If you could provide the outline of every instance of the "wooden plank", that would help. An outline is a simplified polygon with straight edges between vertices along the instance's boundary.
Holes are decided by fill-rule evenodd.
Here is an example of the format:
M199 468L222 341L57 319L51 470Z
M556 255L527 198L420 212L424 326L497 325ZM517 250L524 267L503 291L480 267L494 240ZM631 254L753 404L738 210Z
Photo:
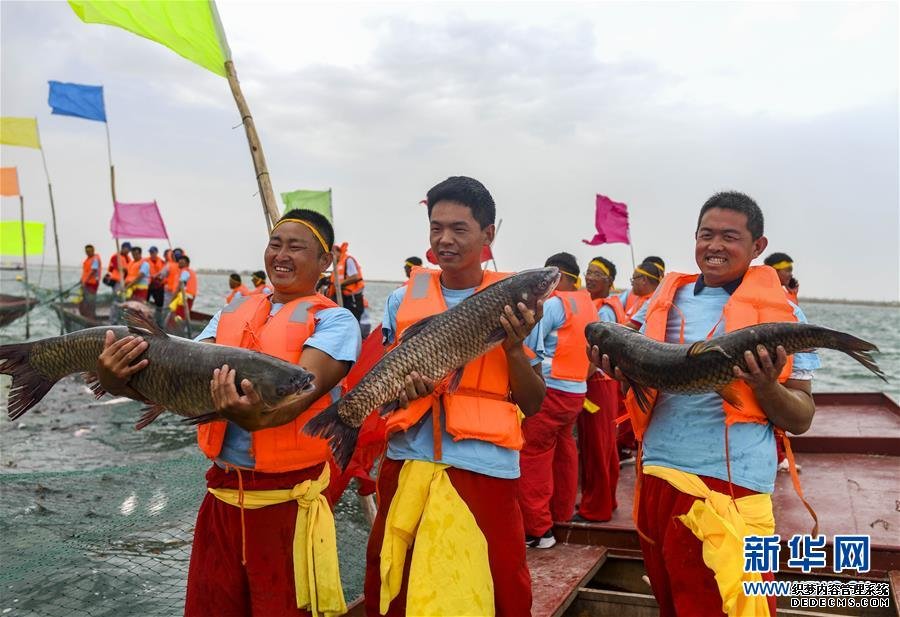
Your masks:
M900 571L895 570L888 573L891 590L891 596L893 601L893 605L896 615L900 617Z
M575 598L580 587L584 586L596 573L606 559L606 547L559 543L551 549L527 549L527 559L532 581L532 617L557 617L563 614Z

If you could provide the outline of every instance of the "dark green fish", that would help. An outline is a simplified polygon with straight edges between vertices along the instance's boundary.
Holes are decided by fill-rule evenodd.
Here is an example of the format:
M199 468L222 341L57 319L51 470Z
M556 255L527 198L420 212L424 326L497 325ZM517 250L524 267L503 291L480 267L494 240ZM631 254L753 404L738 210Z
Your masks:
M227 364L236 370L236 384L248 378L268 408L275 408L312 389L313 375L299 366L268 355L240 348L196 342L166 334L151 320L137 312L126 309L127 326L89 328L65 335L31 342L0 346L0 373L13 376L8 399L8 418L15 420L40 401L59 379L73 373L84 372L98 398L105 393L96 381L95 369L104 345L105 333L111 329L118 340L128 335L140 335L149 345L139 359L149 358L149 365L132 376L128 384L151 403L135 427L139 429L150 423L165 410L170 410L196 424L218 419L210 393L210 381L215 369Z
M451 309L418 322L405 331L398 345L383 357L345 396L308 422L303 429L305 433L328 439L337 463L344 469L354 450L360 425L373 409L380 409L383 414L399 408L398 395L406 378L414 371L438 383L453 374L450 384L451 392L458 383L465 365L499 345L507 336L499 320L506 305L515 308L519 301L532 310L556 288L560 275L556 267L524 271L493 284L467 298Z
M598 347L601 354L608 354L612 368L619 368L634 389L639 405L645 410L649 409L649 403L643 387L679 394L693 394L716 391L726 399L730 399L727 387L734 380L733 367L738 366L747 373L744 352L750 350L757 356L757 346L763 345L771 357L775 358L777 345L783 346L787 354L819 348L833 349L846 353L886 382L886 377L868 352L879 351L875 345L851 335L811 324L795 323L765 323L739 329L721 336L691 344L674 344L655 341L629 328L614 323L598 322L587 326L585 332L589 345Z

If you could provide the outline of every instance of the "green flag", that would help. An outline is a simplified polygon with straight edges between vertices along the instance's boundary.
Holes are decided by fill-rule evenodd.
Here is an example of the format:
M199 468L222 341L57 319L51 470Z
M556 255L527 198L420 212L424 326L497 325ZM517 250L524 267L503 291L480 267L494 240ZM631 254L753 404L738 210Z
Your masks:
M86 23L99 23L120 27L165 46L191 61L221 76L226 76L225 63L231 56L214 4L211 0L131 0L123 1L101 0L69 0L70 5L78 17Z
M325 216L329 221L333 223L331 196L331 189L326 191L300 190L280 194L285 205L285 212L292 209L303 209L315 211Z
M0 223L0 255L15 257L19 257L23 255L22 238L22 224L18 221L5 221ZM44 248L44 222L25 221L25 229L26 255L42 255Z

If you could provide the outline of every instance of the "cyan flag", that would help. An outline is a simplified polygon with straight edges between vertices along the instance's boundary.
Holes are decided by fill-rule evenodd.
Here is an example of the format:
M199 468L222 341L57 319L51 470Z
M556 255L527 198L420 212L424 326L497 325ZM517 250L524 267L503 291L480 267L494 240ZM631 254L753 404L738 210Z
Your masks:
M50 88L48 102L52 109L53 114L77 117L97 121L106 122L106 118L102 86L93 86L53 81L49 81Z

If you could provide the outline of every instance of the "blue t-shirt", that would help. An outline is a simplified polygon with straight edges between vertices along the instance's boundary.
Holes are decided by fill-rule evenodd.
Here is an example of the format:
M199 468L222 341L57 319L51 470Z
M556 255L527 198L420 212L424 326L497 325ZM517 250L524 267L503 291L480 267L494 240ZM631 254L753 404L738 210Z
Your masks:
M543 314L540 324L543 341L543 359L541 365L542 373L547 387L563 392L575 394L584 394L586 390L586 381L572 381L553 378L550 374L558 343L558 331L565 323L565 312L561 298L555 296L544 301Z
M615 312L613 308L604 303L598 311L598 319L602 322L606 322L617 323L617 320Z
M316 325L313 334L306 341L303 347L312 347L320 350L339 361L355 362L359 354L361 346L361 337L358 324L354 316L345 308L327 308L316 312ZM222 449L216 461L246 468L255 468L255 462L250 452L251 444L250 432L229 421ZM194 340L201 340L215 337L221 312L215 314L206 327ZM340 387L336 386L329 394L335 402L341 395ZM285 304L273 303L270 312L270 317L276 314Z
M660 392L643 443L643 465L657 465L728 481L728 472L725 456L725 418L721 398L715 393L683 395ZM728 443L731 466L731 479L734 484L762 493L773 493L777 462L773 424L737 423L728 428ZM724 334L723 310L731 295L723 288L704 287L696 296L693 283L681 287L675 294L674 303L685 317L684 343L703 341L714 327L713 337ZM820 366L816 353L796 353L794 359L792 377L801 378ZM666 342L679 343L681 320L678 311L670 310L667 321ZM647 302L634 317L635 321L644 324ZM806 322L805 316L799 308L794 306L799 321Z
M501 447L489 442L473 439L455 440L445 429L443 413L440 418L442 435L441 447L442 451L441 463L498 478L510 479L519 477L519 452ZM414 425L407 430L395 433L389 438L386 456L394 460L420 460L434 462L434 441L431 412L429 411ZM408 287L404 286L395 290L387 299L382 326L385 343L393 343L397 327L397 312ZM442 286L441 290L448 309L452 308L475 292L475 288L460 290L448 289ZM536 353L532 366L541 362L542 346L540 340L540 324L536 324L524 344Z

